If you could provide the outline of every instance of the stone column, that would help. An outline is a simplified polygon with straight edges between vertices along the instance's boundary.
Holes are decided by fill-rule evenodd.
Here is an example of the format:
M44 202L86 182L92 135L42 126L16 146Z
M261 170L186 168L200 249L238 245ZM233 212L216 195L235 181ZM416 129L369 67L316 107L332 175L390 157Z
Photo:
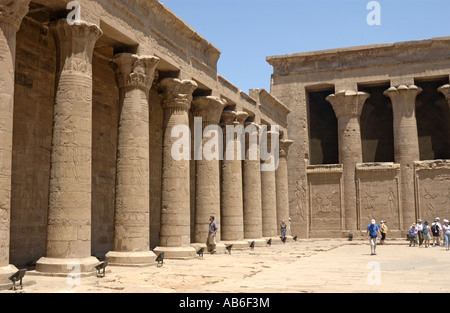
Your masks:
M172 154L172 147L179 138L172 137L172 130L176 127L180 127L189 130L189 112L193 96L191 95L197 87L196 82L189 80L181 80L174 78L165 78L160 83L160 87L163 91L162 98L162 103L164 119L163 124L163 158L162 181L162 205L160 239L160 246L156 247L153 251L158 254L164 252L166 258L178 259L189 258L195 258L196 252L194 248L190 246L191 241L190 234L190 160L186 159L176 160Z
M345 220L344 230L349 231L355 231L359 229L357 211L357 201L355 176L357 163L362 163L362 148L360 126L360 118L365 101L371 96L367 93L363 92L345 91L341 91L326 98L332 105L338 120L339 161L343 166L344 212L344 222Z
M282 222L277 220L277 205L276 182L275 170L271 171L261 171L262 207L262 226L263 236L267 239L271 238L273 243L280 241L277 235L279 232L279 226ZM267 148L269 152L271 149L271 143L272 131L267 131ZM262 163L266 162L270 163L270 159L266 161L261 160Z
M414 161L419 161L420 159L417 124L415 114L415 102L416 98L423 90L415 85L408 86L402 85L398 87L392 87L385 91L385 95L391 99L393 111L394 143L394 150L395 162L400 164L401 175L402 215L400 229L405 231L416 219L415 197L414 176Z
M276 177L276 189L277 211L277 219L280 224L283 219L288 226L289 220L290 214L289 210L288 175L287 158L289 147L293 144L293 140L280 140L280 145L279 164L278 168L275 173ZM279 228L278 231L281 236L281 231Z
M261 181L259 135L259 125L252 123L249 125L254 126L254 133L248 133L246 140L246 157L243 163L243 199L244 221L244 238L249 242L255 241L255 245L265 246L265 240L262 239L263 235L262 228L262 206ZM252 143L249 139L252 135L256 137L256 141ZM252 153L254 154L251 159L250 157Z
M150 225L150 212L149 203L150 187L149 166L150 162L149 155L150 151L149 142L149 94L152 84L156 67L160 59L152 56L139 56L128 53L122 53L115 56L113 60L116 66L116 79L120 94L120 110L116 178L114 251L110 251L105 258L113 265L127 265L142 266L155 264L156 255L150 249L149 229Z
M244 112L224 111L222 115L222 122L224 138L224 152L225 156L222 162L222 178L221 201L221 233L222 239L225 245L233 244L233 249L247 249L249 245L244 239L243 201L242 170L242 161L237 154L237 149L239 142L237 136L234 137L234 141L227 141L227 126L243 126L245 121L248 117L248 114ZM234 145L234 149L235 153L232 159L227 158L226 152L229 145Z
M23 18L28 12L29 0L16 0L12 1L0 1L0 289L7 288L12 284L8 279L18 269L9 264L10 232L11 198L12 145L14 100L14 82L16 47L16 34L19 29Z
M216 241L220 241L220 160L220 154L217 154L217 158L213 159L203 156L203 151L205 144L215 139L202 136L201 149L202 150L201 159L196 161L196 192L195 199L196 203L195 210L194 242L204 244L207 240L209 232L209 219L211 215L215 216L215 220L219 227L219 230L216 236ZM202 135L206 127L213 125L218 127L222 113L227 103L218 98L211 96L205 97L198 97L194 99L192 109L193 117L202 117ZM221 133L214 136L220 136L217 141L220 145L222 138Z
M92 59L95 42L103 34L99 27L93 24L83 22L79 25L70 26L64 18L51 25L58 48L59 64L59 71L57 75L57 88L54 112L53 138L52 142L48 216L46 257L41 258L37 263L36 271L47 273L67 273L73 270L72 264L78 264L81 273L92 272L98 260L91 256L91 192L92 134Z

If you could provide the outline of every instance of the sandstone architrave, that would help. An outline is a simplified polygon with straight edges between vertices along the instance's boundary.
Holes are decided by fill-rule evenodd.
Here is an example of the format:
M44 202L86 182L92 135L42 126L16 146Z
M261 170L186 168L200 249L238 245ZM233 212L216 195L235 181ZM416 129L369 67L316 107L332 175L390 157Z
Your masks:
M0 3L0 111L0 289L11 286L8 278L18 269L9 263L10 246L11 187L12 163L13 127L14 95L14 80L16 53L16 34L19 29L22 20L28 11L29 0L17 0Z
M198 86L194 81L188 80L182 80L175 78L165 78L159 83L163 93L162 105L164 113L163 158L162 183L162 200L160 245L153 250L157 254L164 252L166 258L194 258L196 250L190 246L191 241L190 234L190 170L189 160L175 160L172 154L172 146L176 142L176 138L172 137L172 131L174 127L182 126L189 127L189 119L188 112L190 109L194 91Z
M150 210L149 205L150 185L149 168L150 162L149 153L150 149L149 142L149 93L152 86L155 70L160 59L152 56L140 56L128 53L123 53L115 56L113 60L116 66L116 78L120 93L120 114L119 127L116 184L114 250L109 252L106 256L106 260L112 265L128 265L137 266L154 265L156 257L150 249Z
M98 261L95 257L91 257L91 190L92 178L91 174L92 152L92 66L93 51L95 43L102 34L101 30L97 25L85 22L71 26L63 18L52 25L59 50L59 70L57 76L57 88L54 112L54 121L51 160L51 165L46 255L37 262L36 268L38 272L50 274L66 274L73 270L70 264L79 264L81 273L92 273Z

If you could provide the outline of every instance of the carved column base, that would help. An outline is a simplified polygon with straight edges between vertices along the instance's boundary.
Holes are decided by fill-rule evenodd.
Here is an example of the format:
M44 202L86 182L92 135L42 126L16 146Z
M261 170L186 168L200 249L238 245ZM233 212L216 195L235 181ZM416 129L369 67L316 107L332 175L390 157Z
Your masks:
M188 259L192 259L196 257L196 253L197 251L194 247L190 246L171 247L167 247L159 246L160 247L156 247L153 251L156 255L158 255L163 252L164 252L164 259L182 259L180 260Z
M249 244L247 240L243 240L241 241L224 241L222 242L226 247L230 245L233 245L232 250L248 250L249 248Z
M139 267L143 267L152 266L156 265L156 254L151 251L139 252L125 252L111 251L106 254L106 261L108 261L110 266L116 266Z
M223 254L227 253L225 244L222 242L218 242L216 245L216 254ZM197 251L198 251L202 248L205 248L205 254L209 254L209 250L208 252L206 243L194 243L190 245Z
M52 258L42 257L36 264L36 272L42 275L46 276L61 277L65 277L70 274L83 276L87 276L96 275L96 271L95 266L99 265L99 261L96 257L78 258L66 258L68 259Z
M245 239L250 247L250 245L253 242L255 242L255 247L265 247L267 243L267 240L266 240L262 238L257 238L259 239Z

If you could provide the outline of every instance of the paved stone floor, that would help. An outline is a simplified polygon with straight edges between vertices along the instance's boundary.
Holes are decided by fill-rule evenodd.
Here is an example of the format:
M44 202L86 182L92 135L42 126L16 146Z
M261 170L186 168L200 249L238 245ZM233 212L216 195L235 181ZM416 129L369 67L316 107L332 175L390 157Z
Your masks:
M282 245L257 248L253 251L232 251L231 255L205 255L203 259L183 260L165 260L163 267L137 268L109 267L105 278L81 277L79 285L69 284L67 278L47 277L27 275L24 280L25 286L22 292L29 293L159 293L286 293L312 292L333 293L366 292L450 292L450 252L441 247L432 248L410 247L406 241L400 240L378 247L376 256L370 255L370 248L367 241L321 240L303 240ZM3 291L3 293L11 293L14 291Z

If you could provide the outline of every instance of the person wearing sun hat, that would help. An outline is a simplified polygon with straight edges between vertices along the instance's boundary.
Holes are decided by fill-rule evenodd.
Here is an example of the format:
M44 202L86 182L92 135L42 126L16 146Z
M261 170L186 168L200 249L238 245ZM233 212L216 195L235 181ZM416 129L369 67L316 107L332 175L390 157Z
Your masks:
M420 219L418 219L416 227L418 231L419 245L419 247L422 246L424 238L423 237L423 227L422 220Z
M444 225L442 225L443 235L445 239L445 243L446 251L449 251L450 241L450 231L449 220L445 219L444 220Z
M380 225L380 229L381 237L380 242L381 244L385 244L385 241L387 233L388 228L383 220L382 222L381 220Z
M416 224L417 223L413 223L409 230L409 234L410 242L409 246L411 247L413 245L415 246L417 241L417 237L418 231Z
M376 255L377 236L380 232L380 227L377 225L375 220L373 219L372 219L370 224L367 227L367 234L366 238L370 237L371 253L371 255Z
M425 221L423 229L424 243L425 248L429 248L430 244L431 236L431 227L429 225L428 221Z

